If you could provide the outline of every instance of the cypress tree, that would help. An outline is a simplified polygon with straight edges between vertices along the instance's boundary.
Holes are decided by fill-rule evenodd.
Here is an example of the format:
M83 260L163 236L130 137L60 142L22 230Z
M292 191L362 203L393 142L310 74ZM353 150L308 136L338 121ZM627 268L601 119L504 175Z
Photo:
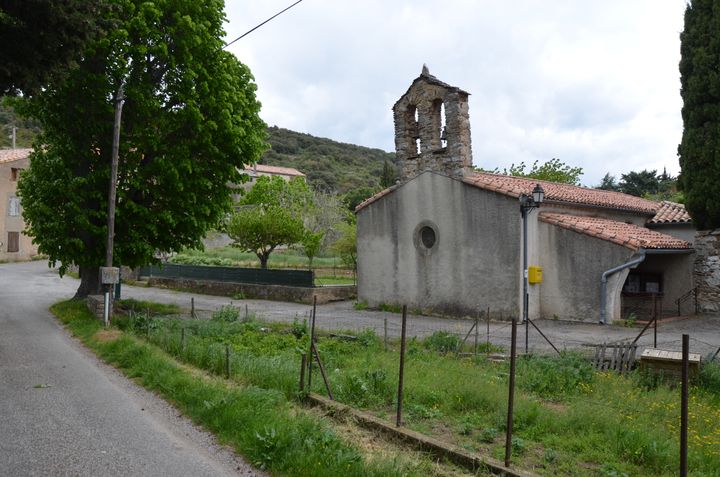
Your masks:
M685 195L685 205L698 229L710 229L720 227L720 203L718 189L720 185L720 0L693 0L687 4L684 20L684 30L681 34L681 94L683 101L682 115L684 126L682 141L678 149L681 171L679 184Z

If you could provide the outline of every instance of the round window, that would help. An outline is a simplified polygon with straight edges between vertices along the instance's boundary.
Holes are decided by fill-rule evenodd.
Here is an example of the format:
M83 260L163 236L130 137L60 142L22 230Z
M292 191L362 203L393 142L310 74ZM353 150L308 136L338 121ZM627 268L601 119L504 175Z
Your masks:
M436 234L433 228L427 226L423 226L420 231L420 238L422 243L425 248L430 249L435 245L436 241Z

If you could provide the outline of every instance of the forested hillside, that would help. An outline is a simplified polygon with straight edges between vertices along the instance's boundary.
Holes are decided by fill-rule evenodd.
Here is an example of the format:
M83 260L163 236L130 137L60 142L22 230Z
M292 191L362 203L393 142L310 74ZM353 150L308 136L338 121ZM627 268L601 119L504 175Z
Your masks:
M12 108L3 104L2 99L0 97L0 149L12 148L12 127L16 126L16 148L22 148L31 147L33 139L39 131L39 126L32 121L19 119Z
M385 161L395 165L395 154L376 149L337 142L326 138L320 138L274 126L269 128L269 142L272 148L263 155L261 162L268 165L293 167L306 174L308 182L316 188L342 194L354 189L363 188L375 189L379 187Z
M365 195L379 189L385 161L395 168L395 154L376 149L338 142L305 134L274 126L268 129L269 136L268 141L271 147L263 156L261 160L263 164L296 168L306 174L309 183L320 190L342 194L360 189L366 190ZM33 139L39 131L39 126L31 121L18 118L12 108L0 102L0 148L12 148L12 126L16 127L16 147L31 147Z

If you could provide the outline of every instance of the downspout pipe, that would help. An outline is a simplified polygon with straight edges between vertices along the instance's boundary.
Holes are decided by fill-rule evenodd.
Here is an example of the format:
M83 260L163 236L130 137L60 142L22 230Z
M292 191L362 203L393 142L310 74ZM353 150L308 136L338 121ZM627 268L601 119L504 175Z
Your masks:
M612 268L602 273L601 280L600 312L600 324L606 324L607 322L606 304L607 300L607 281L609 276L628 268L634 267L644 261L646 256L646 252L643 248L639 250L640 255L637 257L627 262Z

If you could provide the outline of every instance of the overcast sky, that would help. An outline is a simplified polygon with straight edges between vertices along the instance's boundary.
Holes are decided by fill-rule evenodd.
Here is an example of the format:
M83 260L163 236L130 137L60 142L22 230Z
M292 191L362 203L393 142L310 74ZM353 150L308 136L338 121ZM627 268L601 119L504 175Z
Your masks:
M632 170L667 168L674 176L679 170L676 152L682 131L679 73L679 35L683 27L684 0L407 0L305 0L228 48L252 70L257 82L263 120L273 125L349 143L394 151L394 143L391 107L420 73L424 62L436 78L470 92L470 116L474 165L488 169L557 158L566 163L584 168L584 185L596 185L607 171L616 176ZM291 4L294 0L226 0L227 39L233 39Z

